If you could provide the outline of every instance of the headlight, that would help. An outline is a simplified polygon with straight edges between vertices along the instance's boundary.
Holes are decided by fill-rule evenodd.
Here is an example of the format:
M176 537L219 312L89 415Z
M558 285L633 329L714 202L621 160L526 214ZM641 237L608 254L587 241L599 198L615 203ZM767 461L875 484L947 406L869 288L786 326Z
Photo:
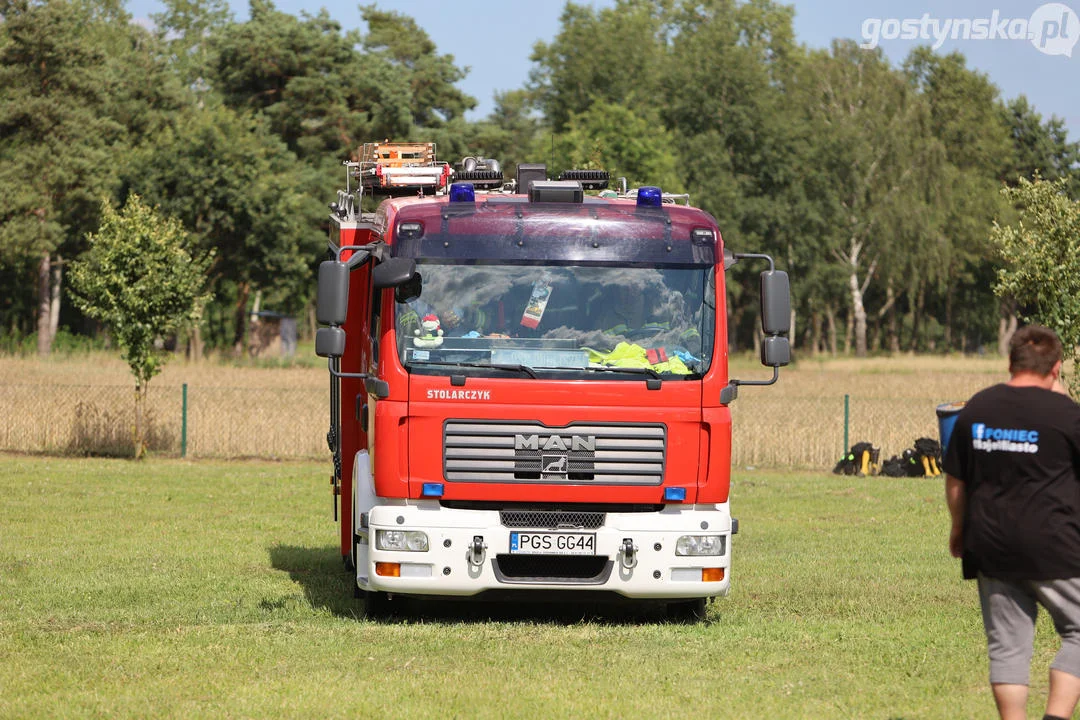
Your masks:
M379 550L424 552L428 551L428 539L426 533L419 531L381 530L376 530L376 548Z
M723 555L725 551L725 536L709 535L686 535L679 538L676 545L676 556L714 556Z

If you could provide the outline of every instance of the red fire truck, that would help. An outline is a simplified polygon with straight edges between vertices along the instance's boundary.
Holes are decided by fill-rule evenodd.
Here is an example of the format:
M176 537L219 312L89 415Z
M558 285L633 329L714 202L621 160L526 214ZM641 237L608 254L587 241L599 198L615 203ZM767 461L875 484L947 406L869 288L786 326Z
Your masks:
M690 620L704 615L706 600L729 592L732 539L738 528L729 506L732 403L741 384L772 384L789 358L790 299L787 276L765 254L736 255L725 249L714 217L654 187L586 194L606 186L606 174L576 170L550 181L543 165L521 165L510 183L492 183L492 170L462 170L443 193L384 199L373 214L359 211L363 183L339 192L330 217L330 259L319 267L317 353L330 359L330 432L335 519L340 504L340 549L370 615L393 613L401 596L520 598L549 592L571 599L589 593L663 602L672 616ZM728 374L725 271L743 257L768 261L761 275L762 362L774 371L768 380L732 380Z

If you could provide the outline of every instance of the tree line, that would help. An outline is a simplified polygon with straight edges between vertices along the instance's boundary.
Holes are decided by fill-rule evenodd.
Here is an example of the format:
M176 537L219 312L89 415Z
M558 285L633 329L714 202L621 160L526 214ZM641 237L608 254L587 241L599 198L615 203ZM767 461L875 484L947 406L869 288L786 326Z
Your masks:
M846 40L820 51L795 41L792 9L770 0L619 0L612 9L566 4L556 38L533 48L533 69L525 87L497 94L494 112L479 122L464 119L477 102L456 86L467 73L408 16L363 6L364 31L345 29L325 11L292 17L265 0L251 0L249 20L235 21L222 0L167 0L150 28L135 24L119 0L0 0L0 285L0 337L36 337L38 351L46 355L59 328L87 335L96 327L67 297L64 267L87 250L87 238L102 225L103 198L120 207L132 193L184 227L210 299L199 321L184 337L193 353L207 346L241 352L254 305L308 318L314 293L314 268L325 255L325 207L344 178L342 164L366 140L434 140L444 161L476 154L500 159L509 176L518 162L547 161L551 169L602 168L629 181L684 193L716 217L729 247L771 252L793 278L796 350L811 354L995 349L1025 309L1021 300L992 293L1004 257L991 235L994 221L1006 226L1018 217L1014 199L1000 191L1034 177L1061 182L1054 187L1074 199L1080 194L1080 144L1069 140L1062 120L1043 118L1023 96L1005 100L988 77L968 67L963 56L915 48L899 66ZM732 278L732 340L742 347L755 342L754 274L736 265Z

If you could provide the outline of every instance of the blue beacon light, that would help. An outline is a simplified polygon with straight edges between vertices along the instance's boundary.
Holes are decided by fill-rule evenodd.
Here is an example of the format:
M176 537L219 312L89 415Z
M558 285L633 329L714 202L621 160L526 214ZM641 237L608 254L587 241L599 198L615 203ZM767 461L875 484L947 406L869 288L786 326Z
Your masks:
M472 183L454 183L450 185L449 198L449 202L475 202L475 190Z
M638 189L636 203L638 207L662 207L662 192L659 187L651 186L646 186Z

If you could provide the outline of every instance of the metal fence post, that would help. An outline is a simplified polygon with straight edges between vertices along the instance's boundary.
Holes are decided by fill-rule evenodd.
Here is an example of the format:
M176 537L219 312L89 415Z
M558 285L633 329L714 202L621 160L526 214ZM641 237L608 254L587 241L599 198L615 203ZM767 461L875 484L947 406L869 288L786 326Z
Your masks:
M844 396L844 438L841 456L847 453L850 446L849 443L849 419L850 415L849 408L849 403L850 395L846 393Z
M181 458L186 458L187 442L187 426L188 404L188 386L185 382L182 386L182 414L181 437L181 443L180 454Z

